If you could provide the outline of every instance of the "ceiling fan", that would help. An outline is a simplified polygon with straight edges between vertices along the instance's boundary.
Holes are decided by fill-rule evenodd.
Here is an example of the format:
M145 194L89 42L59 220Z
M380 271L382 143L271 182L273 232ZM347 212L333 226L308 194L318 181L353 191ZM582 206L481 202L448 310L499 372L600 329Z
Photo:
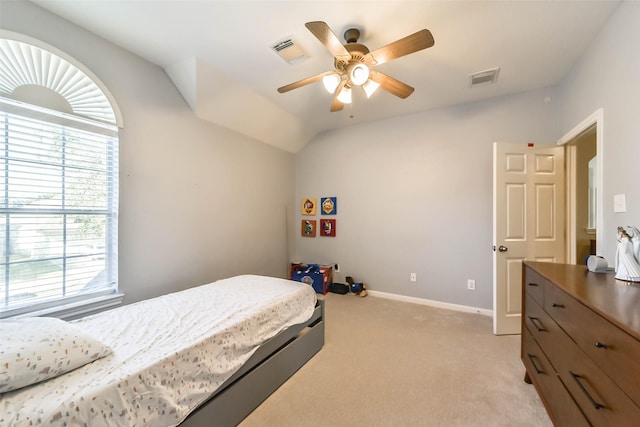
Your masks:
M343 34L347 44L343 45L327 24L321 21L315 21L304 24L307 28L327 49L334 57L334 64L335 70L322 73L278 88L278 92L283 93L322 80L325 87L334 96L330 111L333 112L342 110L345 104L351 103L351 90L357 86L362 86L368 98L379 87L401 98L406 98L413 92L414 88L394 78L369 68L433 46L435 42L430 30L424 29L370 52L366 46L357 42L361 32L354 28L349 29Z

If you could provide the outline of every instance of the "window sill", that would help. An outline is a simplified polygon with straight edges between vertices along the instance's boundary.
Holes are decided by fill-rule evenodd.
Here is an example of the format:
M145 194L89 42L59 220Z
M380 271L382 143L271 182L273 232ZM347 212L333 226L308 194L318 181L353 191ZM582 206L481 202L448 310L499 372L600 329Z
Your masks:
M65 320L72 320L113 308L122 304L125 295L121 293L106 295L66 304L59 305L25 313L18 314L12 317L18 318L23 317L36 317L43 316L56 317Z

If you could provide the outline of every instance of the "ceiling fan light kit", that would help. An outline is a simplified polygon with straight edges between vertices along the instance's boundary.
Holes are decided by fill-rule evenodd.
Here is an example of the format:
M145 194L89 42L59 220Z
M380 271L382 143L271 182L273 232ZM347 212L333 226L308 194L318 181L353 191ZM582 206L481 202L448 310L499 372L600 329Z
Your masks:
M354 28L349 29L343 34L347 44L343 45L327 24L321 21L315 21L304 24L307 28L327 49L334 57L334 71L325 72L278 88L278 92L282 93L322 80L326 90L334 95L330 111L334 112L342 110L344 104L352 103L352 88L361 85L368 99L380 86L384 90L403 99L413 93L414 88L385 74L369 68L433 46L435 41L429 30L424 29L370 52L367 47L357 42L361 32Z
M338 101L339 101L343 104L350 104L352 101L352 92L351 88L345 86L337 95L336 97Z
M369 69L365 64L361 63L350 63L347 69L350 82L354 85L359 86L363 85L369 78Z
M325 88L330 94L334 94L339 85L341 81L341 77L340 75L336 73L332 73L332 74L327 75L322 78L323 84Z
M369 98L370 98L373 93L379 88L380 84L370 79L368 81L363 84L363 88L368 99Z

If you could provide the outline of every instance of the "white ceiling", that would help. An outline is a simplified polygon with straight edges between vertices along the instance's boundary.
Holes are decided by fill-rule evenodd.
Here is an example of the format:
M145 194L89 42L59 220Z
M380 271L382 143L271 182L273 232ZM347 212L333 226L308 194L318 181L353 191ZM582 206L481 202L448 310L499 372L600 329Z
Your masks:
M590 44L620 1L553 0L549 1L284 1L202 0L198 1L32 0L37 4L115 43L164 68L198 116L294 153L320 132L339 127L540 88L559 83ZM361 30L360 42L373 50L424 28L432 32L436 46L381 65L375 68L414 87L415 93L403 100L379 89L369 100L356 93L353 104L336 113L329 112L332 99L319 82L280 95L275 89L286 84L333 69L333 57L303 25L309 21L325 21L340 39L347 28L355 27ZM291 36L309 58L292 66L270 49L275 43ZM470 88L469 74L500 66L497 84Z

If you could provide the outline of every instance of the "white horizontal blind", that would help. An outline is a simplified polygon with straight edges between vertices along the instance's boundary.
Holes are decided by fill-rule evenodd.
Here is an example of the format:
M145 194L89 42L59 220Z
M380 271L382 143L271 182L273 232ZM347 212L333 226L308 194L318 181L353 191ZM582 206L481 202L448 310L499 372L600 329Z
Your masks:
M29 114L25 107L26 115L0 109L0 117L3 129L0 145L0 162L2 169L0 180L0 309L0 317L25 312L117 292L117 273L118 149L114 129L101 129L85 130L86 126L74 127L68 116L58 121L55 113L43 121L42 114Z

